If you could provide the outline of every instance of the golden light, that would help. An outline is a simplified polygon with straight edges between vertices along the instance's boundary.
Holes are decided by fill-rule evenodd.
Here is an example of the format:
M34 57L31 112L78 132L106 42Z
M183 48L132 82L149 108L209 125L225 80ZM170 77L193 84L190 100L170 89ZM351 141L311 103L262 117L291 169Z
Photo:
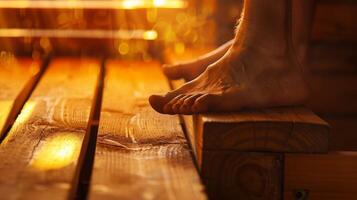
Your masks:
M132 9L140 7L140 6L142 2L143 1L135 0L125 0L124 2L123 0L122 6L123 4L123 8L128 9Z
M0 8L20 8L24 9L26 8L49 9L53 8L62 9L129 9L152 8L154 7L159 8L183 8L187 7L187 2L183 0L83 0L79 1L57 0L56 1L50 0L35 0L37 1L21 0L12 1L4 0L0 0Z
M18 123L20 123L21 124L26 122L30 117L33 112L36 105L36 102L30 101L26 103L23 108L21 112L17 118L14 126Z
M150 31L145 31L143 34L143 39L148 40L153 40L157 39L158 35L156 31L154 30L148 30Z
M50 47L51 44L49 43L48 38L95 38L99 39L106 38L131 39L137 39L152 40L156 39L158 35L155 30L145 30L141 29L129 30L103 30L99 29L95 30L82 30L60 29L26 29L8 28L0 29L0 37L23 37L27 38L36 37L44 38L41 45L44 45L44 47Z
M78 157L80 151L80 147L82 142L81 137L73 133L56 133L56 136L42 142L45 143L39 148L41 149L36 150L35 155L31 163L34 168L41 170L50 170L62 168L67 166L74 162Z
M125 55L129 53L130 48L128 43L126 42L121 42L118 48L119 53L123 55Z
M184 44L180 42L178 43L176 43L174 48L176 53L179 54L183 54L184 53L186 48Z
M10 108L11 108L13 102L8 100L1 100L0 103L0 131L2 131L3 127L5 124L7 117L8 113L10 112Z
M164 5L168 3L166 2L170 2L171 1L163 0L153 0L153 3L155 7L159 7Z

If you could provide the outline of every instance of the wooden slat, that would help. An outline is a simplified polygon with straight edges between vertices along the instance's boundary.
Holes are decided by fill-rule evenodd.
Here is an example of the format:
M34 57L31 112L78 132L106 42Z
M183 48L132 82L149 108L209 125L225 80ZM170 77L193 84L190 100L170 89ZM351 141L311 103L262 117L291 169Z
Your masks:
M306 105L313 110L318 113L329 114L352 114L357 112L357 103L356 105L357 97L357 74L351 73L340 74L331 72L333 73L327 74L314 74L310 80L311 90L311 96Z
M242 111L234 113L220 114L206 114L197 116L194 122L197 126L196 133L196 147L205 150L226 150L276 152L327 152L329 135L329 129L328 124L308 110L301 107L287 107L285 108L276 108L256 110Z
M17 59L11 56L1 58L0 63L0 138L4 137L8 129L12 124L16 118L17 115L23 105L33 86L38 77L40 70L40 63L38 60L34 60L30 58L19 58Z
M149 105L147 100L150 94L164 92L170 89L157 63L149 63L139 62L133 63L110 60L106 66L106 77L101 118L91 184L89 199L205 199L199 177L193 163L191 155L177 116L162 115L155 112Z
M330 200L340 199L349 200L357 199L357 152L337 152L335 153L330 153L326 155L314 155L292 154L286 154L285 159L285 172L284 199L290 200L289 199ZM305 199L301 197L305 195Z
M71 59L57 59L52 61L49 66L9 133L8 136L0 146L0 199L66 199L70 188L83 138L87 126L90 109L99 70L99 64L96 60L78 59Z
M317 5L315 13L313 30L312 31L312 40L321 41L352 42L350 41L356 42L357 26L355 22L357 15L356 11L357 7L356 1L346 0L333 0L326 1L321 0Z
M357 115L353 116L322 116L331 126L331 137L330 141L329 150L336 151L357 151Z

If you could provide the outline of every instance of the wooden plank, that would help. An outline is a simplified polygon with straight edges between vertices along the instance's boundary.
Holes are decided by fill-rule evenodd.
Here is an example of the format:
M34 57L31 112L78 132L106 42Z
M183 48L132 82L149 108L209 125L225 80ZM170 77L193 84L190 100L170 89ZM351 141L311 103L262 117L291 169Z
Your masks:
M327 152L329 135L329 128L328 124L308 110L301 107L287 107L285 108L277 108L254 110L247 110L234 113L218 114L206 114L197 116L194 122L197 124L196 137L196 147L205 150L228 150L274 152Z
M312 33L312 40L318 41L322 41L351 42L351 41L356 42L357 40L356 36L357 32L357 26L355 22L357 15L356 11L357 7L356 1L346 0L335 0L333 1L327 1L325 4L324 1L320 1L317 5L315 13L314 22Z
M334 151L357 151L357 115L351 116L346 115L348 116L322 116L331 126L331 137L330 141L329 150Z
M292 154L285 154L285 172L284 199L298 199L321 200L319 199L330 200L340 199L349 200L356 199L357 195L357 152L336 152L334 153L330 153L326 155L314 155Z
M106 76L100 125L90 190L89 199L206 199L196 169L193 164L191 155L177 116L162 115L155 112L149 105L147 99L150 94L166 92L169 88L164 76L161 72L158 63L152 62L148 63L140 62L126 62L114 60L109 60L106 66Z
M314 43L310 45L307 67L313 74L349 74L354 73L352 74L357 74L357 60L355 59L357 56L357 47L355 44L351 43L346 44L342 43L324 42L326 43Z
M53 60L44 74L38 85L24 107L6 138L0 146L0 191L1 195L0 199L67 199L70 187L74 174L79 152L86 129L95 87L97 83L99 68L99 64L96 60L63 58Z
M234 113L218 114L208 114L193 116L194 134L195 139L191 139L196 147L196 158L200 168L201 174L207 187L211 198L216 199L222 196L228 199L281 199L283 179L282 178L283 165L282 152L306 152L311 153L322 152L326 152L328 148L329 129L327 124L307 109L290 107L292 108L277 108L260 110L242 111ZM261 152L258 154L246 153L248 152ZM212 174L216 174L216 178L211 178Z
M311 109L315 112L322 114L352 114L357 112L357 103L356 105L357 97L357 74L349 73L344 73L340 74L331 72L333 73L327 74L316 74L311 77L310 82L311 87L310 97L306 104L307 107Z
M12 56L8 55L0 59L0 86L1 84L0 93L0 141L5 135L8 130L15 120L18 113L25 102L24 102L28 96L34 85L34 84L39 77L40 67L40 61L29 58L16 58Z

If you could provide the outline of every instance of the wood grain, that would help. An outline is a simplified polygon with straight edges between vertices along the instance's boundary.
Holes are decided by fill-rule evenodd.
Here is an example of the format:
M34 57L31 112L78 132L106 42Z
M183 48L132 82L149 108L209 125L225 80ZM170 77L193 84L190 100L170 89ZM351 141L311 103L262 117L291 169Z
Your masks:
M194 131L194 135L195 139L191 139L196 147L196 156L204 182L207 186L208 192L211 199L218 199L224 197L224 199L281 199L283 181L281 176L283 169L282 152L296 152L317 153L326 152L328 148L329 130L328 125L309 110L302 108L293 108L279 108L260 110L242 111L234 113L218 114L206 114L193 117ZM259 153L246 153L248 152L261 152ZM215 175L215 179L210 177Z
M0 199L66 199L69 191L82 141L88 121L89 113L99 70L99 63L95 60L62 58L64 59L56 59L52 61L33 93L25 105L8 135L0 147Z
M2 56L0 59L0 138L4 137L8 129L13 123L16 118L16 114L19 112L31 90L34 83L38 77L37 76L40 71L40 61L29 58L16 58L12 56Z
M284 195L285 199L300 199L298 197L306 196L301 199L318 200L322 199L326 200L339 199L349 200L356 199L357 195L357 152L338 152L332 153L332 152L326 155L321 155L285 154L285 176Z
M282 184L282 177L283 167L281 154L256 153L225 151L204 151L202 165L201 173L209 195L210 199L229 199L270 200L276 200L281 199L282 192L281 188Z
M178 117L158 114L148 104L148 96L154 93L161 93L170 89L157 63L131 62L132 63L112 60L105 65L107 70L104 90L103 103L94 164L89 199L206 199L197 172L193 164L189 148L181 128Z
M308 110L301 107L287 107L285 108L277 108L254 110L247 110L234 113L218 114L209 114L199 115L193 122L197 124L196 137L197 142L196 147L205 150L232 150L245 151L278 152L327 152L329 135L329 128L328 124Z

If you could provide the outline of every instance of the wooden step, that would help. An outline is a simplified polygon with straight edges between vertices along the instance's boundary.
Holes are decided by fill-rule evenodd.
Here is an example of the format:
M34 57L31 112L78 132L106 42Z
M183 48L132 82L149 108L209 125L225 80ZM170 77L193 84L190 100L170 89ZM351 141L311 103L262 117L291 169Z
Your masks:
M308 109L301 107L287 107L285 108L278 108L255 110L249 110L232 113L218 114L207 114L191 116L182 116L190 142L209 196L212 199L283 199L283 193L282 189L284 182L283 178L284 164L284 152L299 153L325 153L328 151L329 133L329 127L327 123L321 119ZM193 58L188 54L179 56L168 53L166 56L166 62L172 63ZM176 88L185 83L182 80L172 81L173 88ZM205 51L200 50L195 55L200 54Z
M328 151L329 133L329 125L313 113L307 109L302 107L287 107L285 108L277 108L254 110L249 110L232 113L214 114L206 114L190 116L182 116L185 123L188 137L194 150L195 157L199 166L200 172L206 186L208 194L211 199L248 199L252 198L257 199L281 199L283 192L281 189L283 185L284 155L285 152L297 153L325 153ZM183 81L177 81L172 84L177 87Z
M103 103L91 182L88 198L93 200L100 199L206 199L196 168L193 163L188 144L183 133L178 116L161 115L155 112L150 106L147 99L151 94L164 92L169 90L168 83L160 70L158 62L126 62L115 60L109 60L106 65L106 78L104 89Z

